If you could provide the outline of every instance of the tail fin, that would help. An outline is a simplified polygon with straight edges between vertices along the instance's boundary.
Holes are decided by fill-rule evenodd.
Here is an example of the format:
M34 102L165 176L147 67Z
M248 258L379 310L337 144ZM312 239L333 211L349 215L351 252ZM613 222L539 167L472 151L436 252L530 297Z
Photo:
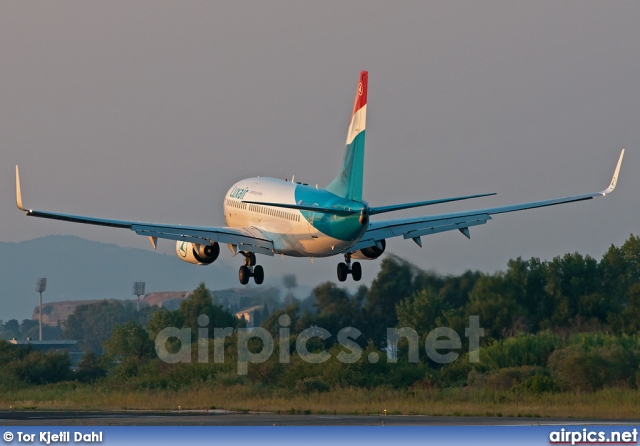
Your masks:
M326 188L326 190L340 196L351 200L362 201L364 157L367 102L368 71L361 71L357 88L352 114L351 121L348 132L342 168L339 174Z

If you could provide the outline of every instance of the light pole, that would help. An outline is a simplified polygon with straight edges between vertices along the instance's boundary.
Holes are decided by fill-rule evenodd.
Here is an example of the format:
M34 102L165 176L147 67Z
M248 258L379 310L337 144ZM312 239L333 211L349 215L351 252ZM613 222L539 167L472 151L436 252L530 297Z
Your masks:
M39 294L39 340L42 341L42 293L46 290L47 280L46 278L38 278L36 285L36 290Z
M138 281L133 283L133 292L132 294L137 296L137 310L139 313L140 305L139 307L140 301L140 296L145 294L145 282L143 281Z

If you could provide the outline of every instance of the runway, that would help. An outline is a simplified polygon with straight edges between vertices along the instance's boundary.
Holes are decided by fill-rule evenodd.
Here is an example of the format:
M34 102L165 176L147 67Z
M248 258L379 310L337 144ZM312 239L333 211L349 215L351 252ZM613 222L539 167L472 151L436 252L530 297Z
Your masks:
M486 425L498 426L503 425L517 426L548 425L636 425L640 424L639 420L610 419L606 420L582 419L525 418L507 417L461 417L402 415L375 416L367 415L305 415L262 413L241 413L218 410L202 411L161 412L131 411L6 411L0 411L0 426L32 426L36 425L55 426L171 426L175 425L212 426L440 426L465 425L469 426Z

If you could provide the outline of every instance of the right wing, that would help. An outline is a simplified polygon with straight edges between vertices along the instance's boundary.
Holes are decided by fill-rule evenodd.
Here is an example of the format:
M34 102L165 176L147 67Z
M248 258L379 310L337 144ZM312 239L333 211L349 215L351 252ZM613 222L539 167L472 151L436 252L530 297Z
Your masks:
M140 235L149 237L154 248L157 238L190 242L200 244L212 242L235 245L238 251L248 251L273 256L273 241L268 239L256 228L238 228L190 226L118 220L49 212L29 209L24 206L22 200L18 166L16 166L16 206L29 216L80 223L86 224L130 229Z
M359 242L349 250L355 251L373 246L381 246L381 240L402 235L404 239L411 239L421 247L421 236L458 229L466 236L470 238L469 227L483 224L490 220L492 215L518 211L592 199L599 196L604 196L612 192L616 186L624 153L624 148L620 155L612 180L608 188L599 192L562 198L489 208L445 214L371 222L368 229Z

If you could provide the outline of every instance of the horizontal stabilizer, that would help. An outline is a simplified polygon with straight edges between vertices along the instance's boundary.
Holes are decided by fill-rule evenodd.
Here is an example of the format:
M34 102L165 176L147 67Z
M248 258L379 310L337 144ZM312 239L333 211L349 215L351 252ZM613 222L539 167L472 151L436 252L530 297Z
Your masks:
M295 204L291 204L267 202L246 201L242 201L242 203L264 206L267 206L306 211L327 213L345 216L359 214L364 208L353 209L349 208L348 209L342 208L330 208L318 206Z
M406 209L425 206L458 201L489 196L496 195L496 193L489 193L485 194L481 194L448 198L417 202L393 205L377 207L371 207L369 210L369 214L372 215Z

